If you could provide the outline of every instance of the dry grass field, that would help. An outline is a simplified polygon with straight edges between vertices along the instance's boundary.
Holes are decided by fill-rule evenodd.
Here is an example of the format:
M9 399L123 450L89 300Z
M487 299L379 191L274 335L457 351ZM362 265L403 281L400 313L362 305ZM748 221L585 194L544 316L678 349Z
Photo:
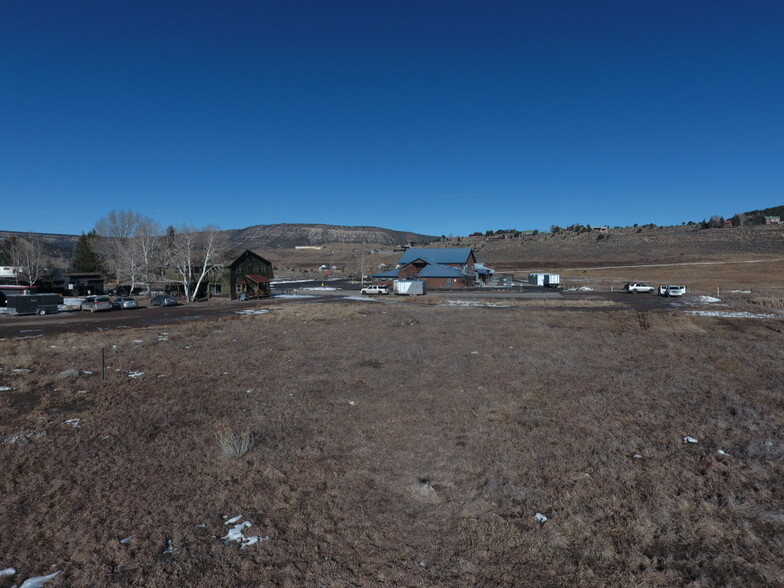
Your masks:
M46 586L564 586L784 585L784 515L784 351L781 318L737 319L691 316L679 311L633 312L622 305L567 308L550 303L491 308L369 302L295 303L269 307L269 314L230 317L152 329L133 329L0 341L0 497L0 569L16 567L16 576L0 576L2 588L31 577L63 571ZM106 379L101 379L101 349L106 348ZM82 370L78 376L58 377L68 369Z

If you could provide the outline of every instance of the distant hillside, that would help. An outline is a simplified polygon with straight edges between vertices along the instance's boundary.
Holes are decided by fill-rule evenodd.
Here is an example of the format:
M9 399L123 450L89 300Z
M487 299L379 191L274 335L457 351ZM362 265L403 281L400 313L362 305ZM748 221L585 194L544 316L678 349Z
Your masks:
M392 246L412 242L429 242L437 238L433 236L374 227L340 226L316 224L275 224L273 225L257 225L246 228L226 231L233 245L239 249L271 249L290 248L306 245L322 245L326 243L362 243L388 245Z
M6 239L12 237L22 238L39 241L43 243L46 249L46 253L55 258L70 259L73 255L74 250L79 237L78 235L74 235L43 233L37 233L6 231L0 231L0 243Z
M437 238L433 236L374 227L359 227L313 224L275 224L273 225L257 225L242 229L225 230L234 248L256 250L290 248L300 245L322 245L326 243L361 243L393 246L410 242L427 243ZM41 241L45 244L48 254L56 258L71 259L79 236L60 234L0 231L0 242L10 237L17 237Z
M749 224L764 224L764 216L777 216L784 217L784 206L777 206L759 210L750 211L739 214L732 218L738 218L744 225Z

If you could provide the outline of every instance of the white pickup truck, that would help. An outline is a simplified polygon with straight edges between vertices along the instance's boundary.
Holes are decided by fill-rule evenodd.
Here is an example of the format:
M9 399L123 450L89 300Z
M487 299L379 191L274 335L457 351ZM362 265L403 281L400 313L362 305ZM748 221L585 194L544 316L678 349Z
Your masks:
M388 285L369 285L361 288L361 294L367 295L389 294L390 291Z

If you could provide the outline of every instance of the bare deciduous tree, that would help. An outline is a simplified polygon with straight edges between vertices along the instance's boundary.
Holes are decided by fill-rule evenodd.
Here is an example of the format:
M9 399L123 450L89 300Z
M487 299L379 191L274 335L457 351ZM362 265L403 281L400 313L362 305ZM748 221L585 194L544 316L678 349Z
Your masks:
M17 283L22 279L32 286L39 280L46 269L45 265L44 250L42 244L38 241L21 238L13 238L7 246L7 252L11 265L17 268Z
M197 297L200 287L209 274L223 267L225 255L228 248L228 243L223 234L215 227L210 226L199 230L184 224L179 230L173 233L169 232L166 240L170 243L168 254L169 263L176 272L187 300L192 302Z
M161 232L160 225L153 220L133 211L112 211L96 223L95 232L100 238L98 242L98 250L106 266L113 274L119 284L126 280L129 284L132 291L141 280L148 284L153 279L157 265L157 250L159 246Z

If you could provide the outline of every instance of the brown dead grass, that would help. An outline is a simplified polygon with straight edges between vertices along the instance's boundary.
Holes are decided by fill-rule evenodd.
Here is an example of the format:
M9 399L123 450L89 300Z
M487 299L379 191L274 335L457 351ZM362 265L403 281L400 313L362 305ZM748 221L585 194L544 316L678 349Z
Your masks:
M290 304L268 314L199 322L162 328L106 332L82 336L0 341L0 384L14 388L0 395L0 567L16 566L18 579L0 579L1 588L60 568L64 572L51 586L490 585L779 585L783 583L784 478L782 322L689 317L679 313L521 306L507 309L357 303ZM215 425L229 421L235 431L254 431L254 450L237 459L216 459ZM269 538L245 549L219 541L228 531L223 519L241 514L253 524L244 532ZM59 381L56 374L73 367L94 373ZM100 347L107 348L108 378L99 377ZM698 444L683 444L685 434L700 439ZM549 517L544 525L533 519L537 512ZM31 372L11 371L23 362ZM162 553L171 538L174 553ZM81 418L78 429L64 422Z

